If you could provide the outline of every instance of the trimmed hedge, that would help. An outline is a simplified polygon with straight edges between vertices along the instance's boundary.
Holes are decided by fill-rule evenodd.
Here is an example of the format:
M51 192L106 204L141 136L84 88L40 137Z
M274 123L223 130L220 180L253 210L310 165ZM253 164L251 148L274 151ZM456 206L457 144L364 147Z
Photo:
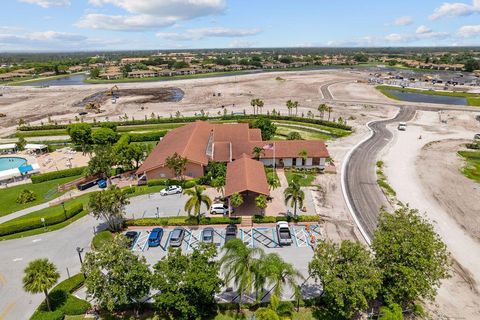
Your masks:
M150 187L155 186L162 186L167 185L167 179L152 179L147 181L147 185Z
M197 185L198 181L197 179L185 180L185 181L170 179L153 179L147 181L147 185L150 187L155 186L165 186L176 185L180 185L185 189L191 188Z
M125 226L180 226L197 225L197 217L164 217L162 218L152 218L130 219L125 221ZM217 217L202 217L200 223L202 225L228 224L241 224L241 218Z
M131 142L142 142L155 141L159 141L161 137L164 137L168 131L164 130L162 131L153 132L141 133L128 133L130 143Z
M3 236L44 227L44 226L40 218L29 218L27 219L23 219L8 221L0 225L0 236ZM45 226L54 225L63 222L76 215L83 211L83 204L79 203L72 206L66 209L64 214L62 206L58 206L59 212L53 215L45 217Z
M251 115L224 115L226 116L212 117L193 117L167 118L139 120L134 120L119 122L109 122L118 126L126 126L150 124L179 123L184 123L193 122L197 120L202 120L206 121L211 120L223 120L227 121L230 120L242 121L261 117L268 118L272 120L287 120L300 122L317 124L327 126L329 127L342 129L350 131L352 130L351 126L346 125L335 122L319 119L312 119L293 116L261 115L257 116ZM59 125L47 124L49 125L37 126L24 126L18 127L18 130L23 131L48 130L57 129L66 129L68 125ZM102 122L91 123L92 127L97 127L101 126Z
M67 177L77 176L82 175L86 167L76 167L78 168L74 168L57 171L40 174L33 175L31 178L33 184L34 183L35 184L47 181L54 180Z
M280 221L295 222L319 222L320 220L319 216L313 215L302 215L298 216L295 218L288 216L289 217L283 216L267 216L255 215L252 220L254 224L255 223L261 224L262 223L275 223Z
M76 297L70 294L82 286L85 279L83 274L78 274L61 282L50 291L49 295L54 311L47 311L46 302L43 301L31 318L31 320L51 320L64 319L65 315L81 315L86 313L91 307L90 303Z

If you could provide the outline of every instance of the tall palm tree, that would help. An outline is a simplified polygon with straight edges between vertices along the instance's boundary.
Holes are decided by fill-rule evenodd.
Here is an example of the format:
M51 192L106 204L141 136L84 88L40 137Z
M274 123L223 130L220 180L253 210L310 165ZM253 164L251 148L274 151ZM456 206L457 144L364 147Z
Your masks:
M317 110L319 111L320 115L321 118L324 119L324 115L326 110L327 110L327 105L325 104L320 104Z
M60 275L57 270L56 266L45 258L46 259L37 259L30 262L24 271L25 274L23 278L23 287L26 292L34 294L43 292L45 294L47 306L48 310L51 311L51 306L48 294L48 290L52 288L57 282L60 277Z
M194 189L188 189L183 192L186 195L190 196L190 197L185 204L184 209L190 216L192 209L197 217L198 224L200 224L200 217L201 205L205 203L207 210L210 208L212 201L207 195L203 194L205 187L199 186L195 186Z
M303 203L305 195L296 179L294 179L284 191L285 204L289 204L294 207L294 217L298 216L297 215L297 208L298 206L303 207Z
M252 248L248 247L239 239L232 239L226 243L222 250L224 251L224 255L220 260L220 264L225 278L225 282L228 283L233 279L235 285L238 291L239 297L239 307L241 302L243 294L251 293L255 286L255 278L259 278L258 260L263 260L264 253L261 248Z
M252 153L254 159L259 160L262 155L265 155L265 150L262 148L257 146L253 148Z
M289 117L291 115L291 111L293 107L293 102L292 100L288 100L286 103L287 109L288 109L288 113Z
M259 99L257 99L257 110L260 110L260 114L262 113L261 109L262 110L264 106L264 101L263 101Z
M253 108L253 113L255 116L256 112L257 99L252 99L250 103L250 104Z
M267 181L270 190L273 190L280 187L281 186L280 183L279 179L277 179L274 173L267 175Z
M298 154L298 155L302 160L302 165L304 165L304 164L308 158L308 151L304 149L302 149Z
M297 280L303 280L303 277L299 271L295 269L293 265L284 261L277 253L272 253L265 256L264 261L264 268L266 268L265 272L268 276L266 280L268 284L272 285L272 287L268 293L273 292L280 300L284 292L285 286L292 288L294 291L298 287Z
M326 110L328 113L328 121L330 121L331 111L332 113L333 109L331 106L327 106Z
M260 210L261 208L261 213L264 214L264 210L266 209L268 205L266 196L264 195L260 195L255 198L255 204Z
M296 117L298 114L298 109L299 103L298 101L294 101L292 105L292 107L296 109Z

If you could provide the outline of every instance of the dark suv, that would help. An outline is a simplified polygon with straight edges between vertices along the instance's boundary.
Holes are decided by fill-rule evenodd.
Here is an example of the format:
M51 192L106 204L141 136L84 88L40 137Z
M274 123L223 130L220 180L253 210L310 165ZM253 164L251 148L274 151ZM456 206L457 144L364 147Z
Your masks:
M235 239L237 234L237 227L235 224L231 224L226 227L225 243L226 243L230 240Z

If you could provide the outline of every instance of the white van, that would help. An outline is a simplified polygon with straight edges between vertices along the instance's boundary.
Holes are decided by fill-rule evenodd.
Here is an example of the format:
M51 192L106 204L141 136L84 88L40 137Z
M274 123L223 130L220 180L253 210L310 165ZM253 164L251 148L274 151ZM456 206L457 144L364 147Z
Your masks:
M228 207L226 204L220 203L213 203L210 209L210 213L213 214L220 214L227 215L229 212Z
M401 131L406 131L407 126L406 122L400 122L398 125L398 130Z

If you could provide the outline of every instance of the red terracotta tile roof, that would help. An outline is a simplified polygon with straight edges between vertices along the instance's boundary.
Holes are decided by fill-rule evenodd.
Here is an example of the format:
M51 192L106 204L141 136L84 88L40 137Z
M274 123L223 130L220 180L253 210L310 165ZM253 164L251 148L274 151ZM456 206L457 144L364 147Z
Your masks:
M231 161L230 152L231 147L231 143L226 141L224 142L214 142L213 146L214 157L214 161L221 162L229 162Z
M325 158L329 156L329 154L324 142L319 140L287 140L283 141L272 141L252 142L250 150L253 150L254 147L263 147L269 144L273 144L275 149L275 158L296 158L302 150L306 150L309 157L314 157ZM264 155L261 156L261 158L273 158L274 150L264 150Z
M239 193L249 191L269 196L269 188L263 163L255 160L251 159L249 155L243 154L240 158L227 164L227 171L225 189L225 196L230 196L235 193Z
M254 128L249 130L249 140L252 141L262 141L261 130L257 128Z

